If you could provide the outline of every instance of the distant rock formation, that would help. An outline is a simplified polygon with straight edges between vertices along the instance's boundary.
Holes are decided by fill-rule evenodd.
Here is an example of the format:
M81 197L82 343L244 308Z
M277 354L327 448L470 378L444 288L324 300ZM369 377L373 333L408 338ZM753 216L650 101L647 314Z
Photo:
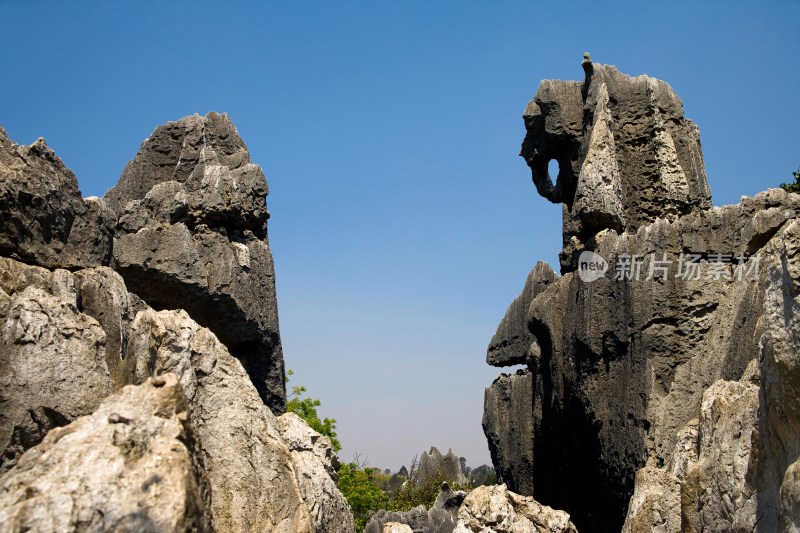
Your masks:
M335 486L332 449L300 419L281 422L277 417L286 407L271 255L266 240L266 182L226 115L193 116L157 129L127 168L119 184L103 199L81 199L75 177L40 139L30 147L16 146L0 129L0 200L7 215L0 223L0 489L0 528L68 531L79 530L353 532L351 511Z
M412 482L418 485L425 483L428 479L440 477L450 482L454 483L463 484L468 482L468 480L462 471L462 466L458 456L456 456L450 448L444 456L436 447L431 447L428 452L422 452L419 459L419 464L416 471L412 476Z
M560 278L543 262L535 266L521 295L511 305L488 349L487 361L493 365L525 364L525 369L500 376L486 392L483 423L498 476L513 491L532 496L544 504L567 511L580 531L707 529L772 531L800 522L794 479L800 446L798 395L800 292L800 197L775 188L727 207L711 207L696 126L683 117L681 101L665 83L645 76L629 78L612 67L584 61L585 82L543 82L524 115L527 132L521 153L531 167L537 191L550 200L563 203L564 243ZM545 173L549 160L557 159L561 170L554 185Z

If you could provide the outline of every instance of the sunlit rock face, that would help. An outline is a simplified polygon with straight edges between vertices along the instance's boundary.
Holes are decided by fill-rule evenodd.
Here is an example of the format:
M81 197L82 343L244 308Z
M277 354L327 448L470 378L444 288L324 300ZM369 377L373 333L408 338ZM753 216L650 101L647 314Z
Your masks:
M334 483L336 458L328 442L295 415L275 416L286 408L271 252L266 242L266 180L226 116L213 114L194 116L157 128L105 199L82 199L75 177L41 139L29 147L16 145L0 130L0 292L0 499L0 529L60 531L181 531L350 532L355 528L348 504Z
M574 253L583 249L582 244L603 229L631 232L660 218L672 219L711 206L711 193L707 183L697 126L684 117L682 102L667 83L647 76L630 77L617 71L615 67L592 62L586 54L583 64L585 78L583 82L552 80L544 80L523 114L527 133L522 146L521 155L529 165L538 192L552 202L563 204L564 246L561 259L562 273L574 269ZM558 176L548 176L548 162L558 161Z
M258 165L252 164L247 148L227 116L210 113L204 117L195 115L157 127L126 167L117 185L107 192L104 200L120 215L113 246L113 266L123 277L129 288L156 309L185 309L195 321L212 330L245 367L265 403L278 415L285 411L284 363L279 333L273 259L267 240L266 178Z
M484 428L498 475L512 491L532 496L543 504L566 511L580 531L614 531L644 527L716 529L742 528L769 531L797 520L796 490L792 489L798 457L793 409L799 400L792 363L799 352L797 328L799 195L771 189L730 207L711 207L696 127L683 116L681 102L666 83L643 76L632 78L586 59L584 82L544 81L525 112L526 136L521 153L531 167L537 190L549 200L564 203L561 277L539 264L505 316L489 346L487 361L497 366L525 365L513 375L502 375L485 392ZM549 160L558 159L561 171L555 184L546 175Z

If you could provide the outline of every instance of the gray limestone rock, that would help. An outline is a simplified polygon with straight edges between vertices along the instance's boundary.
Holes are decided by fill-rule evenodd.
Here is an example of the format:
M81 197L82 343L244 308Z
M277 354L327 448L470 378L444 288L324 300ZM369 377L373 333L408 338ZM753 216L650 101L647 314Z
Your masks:
M525 326L536 341L525 359L518 350L509 359L529 367L513 376L502 375L486 392L484 426L498 475L513 490L565 511L582 531L614 531L622 528L627 512L632 530L690 528L718 530L732 528L772 531L797 521L793 483L800 444L796 437L798 326L797 300L800 272L797 231L800 196L774 188L726 207L711 207L696 128L684 118L680 101L665 83L645 77L630 78L609 67L585 61L586 82L543 82L525 114L527 134L523 150L541 195L565 204L562 274L531 298L524 315L513 307L529 298L524 292L510 309L497 332L514 332ZM548 160L558 158L561 171L556 185L545 175ZM491 354L488 361L501 367L505 359ZM761 375L760 389L752 380Z
M4 531L47 531L78 532L135 531L212 532L213 528L209 502L210 494L197 432L189 421L189 405L175 376L168 374L139 385L126 387L104 400L93 414L79 418L70 424L50 431L42 442L25 453L14 469L0 477L0 528Z
M425 483L430 478L440 477L447 481L455 483L463 484L468 481L462 471L459 459L450 448L444 456L436 447L432 447L428 452L423 452L420 456L418 470L411 481L418 485Z
M497 481L516 488L521 494L534 494L534 439L537 432L533 425L541 423L541 409L532 413L531 409L541 406L534 400L532 381L534 376L539 376L526 369L511 375L502 373L485 392L483 419L482 423L497 476Z
M206 469L212 490L211 504L216 528L222 531L268 531L278 533L311 533L315 528L299 489L291 455L281 436L276 417L263 403L240 362L232 356L211 331L198 325L185 311L156 311L149 309L137 314L130 328L125 369L132 383L141 382L150 376L171 373L177 374L191 407L191 419L200 435Z
M48 431L94 411L103 399L115 390L114 382L106 364L108 337L96 319L77 308L77 291L81 283L76 276L65 270L51 271L0 257L0 406L0 451L0 474L10 469L24 451L39 443Z
M673 218L711 206L711 195L706 179L697 126L684 117L682 102L665 82L645 76L630 77L617 71L614 67L592 62L587 55L583 63L585 78L583 82L544 80L523 114L527 133L520 152L531 169L534 183L539 193L550 201L564 204L564 250L562 254L562 273L575 269L572 238L581 244L603 229L631 232L659 218ZM548 164L552 159L559 163L559 173L554 182L548 172Z
M5 131L0 127L0 213L0 255L49 268L64 268L71 269L109 264L115 215L100 198L82 199L76 178L41 138L29 146L20 146L9 139Z
M551 268L546 263L539 261L529 275L522 292L512 303L509 307L488 347L487 354L487 363L494 366L508 366L518 364L527 364L530 358L537 358L540 354L540 349L534 337L528 329L526 319L528 308L532 300L558 278Z
M212 330L234 356L242 362L265 403L278 415L285 411L284 365L279 333L273 261L266 237L267 210L265 200L268 190L263 171L251 162L247 149L227 116L211 113L204 117L195 115L158 127L143 144L135 158L127 165L118 184L106 194L105 199L120 215L113 246L113 266L123 277L129 289L156 309L185 309L195 321Z
M289 412L277 418L278 427L291 455L298 486L313 519L316 533L351 533L355 531L353 515L346 499L338 489L336 483L338 478L334 465L339 463L329 439L313 430L297 414Z
M475 489L466 497L458 513L458 521L453 533L578 533L567 513L542 505L530 497L521 496L512 492L504 485L482 486Z
M388 524L393 523L405 524L415 533L451 533L456 526L456 516L462 503L468 494L463 491L453 491L445 481L432 507L428 510L423 506L418 506L406 512L397 512L380 510L373 516L364 529L364 533L379 533L385 529Z

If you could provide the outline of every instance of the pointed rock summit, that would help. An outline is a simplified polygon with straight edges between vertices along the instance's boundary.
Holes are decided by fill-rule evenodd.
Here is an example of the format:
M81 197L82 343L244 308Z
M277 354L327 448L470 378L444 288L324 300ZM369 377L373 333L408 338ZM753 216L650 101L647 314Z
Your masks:
M213 331L246 368L265 403L277 414L285 412L284 366L279 332L273 260L267 239L267 181L260 167L252 163L247 148L227 115L210 113L204 117L194 115L156 128L124 170L118 184L103 197L119 216L113 247L112 265L123 277L129 289L157 309L185 309L194 320Z

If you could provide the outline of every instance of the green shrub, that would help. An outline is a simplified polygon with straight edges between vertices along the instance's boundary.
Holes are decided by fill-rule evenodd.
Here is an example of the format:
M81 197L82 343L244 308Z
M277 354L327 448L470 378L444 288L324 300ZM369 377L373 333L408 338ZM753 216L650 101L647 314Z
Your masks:
M389 506L387 509L395 511L407 511L417 506L422 505L429 509L433 506L444 482L447 481L453 491L463 490L469 492L472 487L468 484L458 484L446 479L444 475L438 472L428 477L422 483L416 483L409 481L402 486L397 492L396 496L389 501Z
M780 187L788 192L800 193L800 167L798 170L792 173L794 178L795 182L790 184L784 183L781 184Z
M320 419L316 409L322 402L318 399L306 398L300 396L308 391L304 386L294 386L291 393L288 398L287 407L287 411L295 413L303 419L314 430L330 439L333 448L335 452L341 451L341 444L337 437L336 430L336 420L331 418ZM286 383L289 383L289 377L293 375L293 371L289 369L286 373Z
M386 509L390 499L377 485L375 477L377 469L359 467L356 462L344 464L339 468L337 486L347 500L353 512L357 532L362 532L374 512L380 509Z

